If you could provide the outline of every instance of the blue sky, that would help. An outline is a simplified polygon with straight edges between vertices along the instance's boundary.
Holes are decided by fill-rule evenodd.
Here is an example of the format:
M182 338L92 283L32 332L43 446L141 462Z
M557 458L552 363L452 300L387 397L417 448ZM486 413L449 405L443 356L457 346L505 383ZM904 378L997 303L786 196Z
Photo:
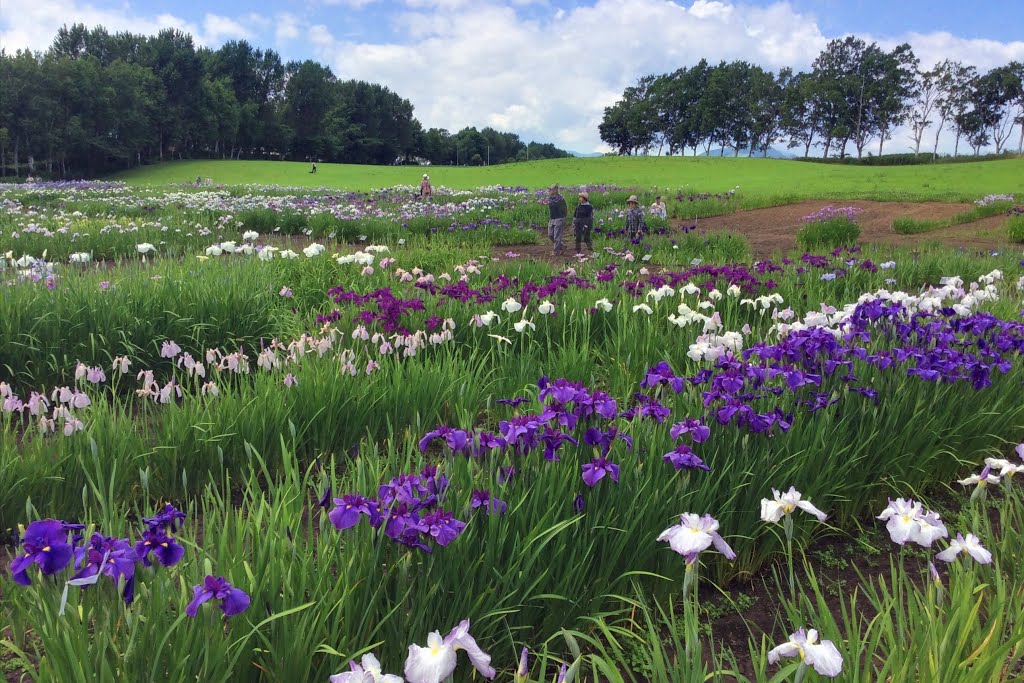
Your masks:
M615 101L624 87L643 74L667 72L706 57L712 61L745 59L774 70L785 65L806 68L829 39L854 32L887 48L907 40L926 66L950 56L985 69L1024 57L1024 0L979 0L975 3L947 0L735 0L281 0L256 4L235 0L212 3L189 0L0 0L0 47L45 49L61 24L75 22L149 34L169 25L192 33L199 43L215 48L227 40L244 38L261 47L273 47L286 59L312 58L329 65L339 76L381 82L412 101L423 124L455 130L465 125L492 126L581 152L603 149L596 130L604 108ZM901 133L890 143L893 151L907 147L906 135Z

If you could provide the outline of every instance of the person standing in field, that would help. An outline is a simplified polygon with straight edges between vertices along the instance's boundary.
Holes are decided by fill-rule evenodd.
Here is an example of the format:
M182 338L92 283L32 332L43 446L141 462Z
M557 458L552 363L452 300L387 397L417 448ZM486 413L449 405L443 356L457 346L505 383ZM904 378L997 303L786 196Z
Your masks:
M577 254L581 253L581 241L585 244L589 252L593 252L592 239L593 215L593 207L589 202L589 194L585 191L579 192L579 202L575 210L573 224L575 239L575 251Z
M636 195L631 195L627 200L626 223L626 230L631 241L636 242L641 238L642 234L646 229L643 210L639 206L638 200Z
M662 201L662 197L659 195L649 209L649 213L651 216L658 217L663 219L667 218L667 205Z
M549 237L553 245L553 255L557 256L564 250L563 237L567 214L567 205L564 197L560 194L558 185L552 185L549 190L549 224L548 229Z
M432 188L428 174L423 174L420 186L420 198L425 200L429 200L432 196Z

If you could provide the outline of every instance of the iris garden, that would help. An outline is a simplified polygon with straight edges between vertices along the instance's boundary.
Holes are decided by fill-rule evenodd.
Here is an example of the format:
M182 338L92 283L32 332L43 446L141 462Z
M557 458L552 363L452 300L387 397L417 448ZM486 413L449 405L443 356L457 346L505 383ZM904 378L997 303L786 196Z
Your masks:
M588 186L596 211L596 252L553 263L522 256L541 241L546 192L511 186L438 192L433 204L413 200L413 187L354 193L262 187L134 189L117 183L17 185L1 195L0 528L8 530L0 612L2 664L16 680L446 681L962 680L1010 680L1023 674L1022 501L1014 477L1023 468L1024 264L1020 250L982 253L925 246L912 250L814 242L811 251L754 261L742 239L649 218L649 234L632 244L622 233L621 206L633 188ZM759 583L772 597L772 619L750 624L745 638L720 639L710 612L729 608L729 593ZM809 549L850 539L886 559L869 571L852 552L857 581L832 585ZM733 210L737 195L680 192L675 203L703 216ZM855 225L856 214L838 204L818 216Z

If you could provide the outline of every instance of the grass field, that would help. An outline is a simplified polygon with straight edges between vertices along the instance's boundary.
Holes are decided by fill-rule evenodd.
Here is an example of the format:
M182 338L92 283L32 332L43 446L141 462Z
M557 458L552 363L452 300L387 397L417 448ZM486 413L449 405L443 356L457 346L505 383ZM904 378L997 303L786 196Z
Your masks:
M354 190L418 184L421 175L426 169L435 185L465 190L485 185L543 187L554 182L566 184L606 184L663 188L669 191L723 192L739 186L746 203L784 203L801 199L847 199L969 201L990 193L1015 193L1024 189L1024 159L926 166L881 167L834 166L767 159L632 157L606 157L602 158L553 160L485 167L394 167L321 164L317 175L309 174L309 164L294 162L234 161L181 161L125 172L114 177L134 185L153 185L193 182L197 176L208 177L218 184L261 184L300 187L327 187Z
M741 188L739 194L669 202L689 218L816 194L969 199L1010 188L1018 162L909 169L860 169L753 160L598 159L431 172L438 185L581 183L647 184L594 190L593 249L557 258L543 240L549 209L534 192L440 190L432 203L393 189L367 195L253 187L196 188L44 183L0 188L0 675L3 681L218 683L385 680L358 670L379 663L409 683L505 682L526 683L780 683L785 680L991 682L1020 679L1024 666L1024 500L1018 474L1024 475L1024 263L1019 249L948 248L935 242L849 244L851 231L757 261L752 237L771 231L765 213L804 211L797 205L731 216L750 221L739 234L650 217L647 234L625 235L623 203L676 170L687 193ZM296 164L211 162L153 168L150 183L203 175L224 183L325 183L352 189L415 181L421 169L327 166L315 178Z

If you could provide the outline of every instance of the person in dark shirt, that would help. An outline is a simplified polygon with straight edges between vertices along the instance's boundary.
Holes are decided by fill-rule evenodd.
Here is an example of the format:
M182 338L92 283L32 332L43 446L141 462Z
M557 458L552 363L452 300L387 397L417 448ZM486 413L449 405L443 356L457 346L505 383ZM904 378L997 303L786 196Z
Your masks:
M577 254L581 252L581 241L585 243L588 251L593 253L592 238L593 216L593 207L589 202L589 197L588 192L584 191L579 193L579 202L575 210L573 223L575 238L575 250Z
M549 210L549 227L548 229L549 237L553 245L553 255L558 256L564 251L563 237L567 214L567 205L564 197L560 194L558 185L552 185L549 191L549 198L548 202Z
M639 203L636 195L631 195L627 200L626 223L625 227L631 241L636 242L641 238L647 227L645 222L643 210L639 207Z

